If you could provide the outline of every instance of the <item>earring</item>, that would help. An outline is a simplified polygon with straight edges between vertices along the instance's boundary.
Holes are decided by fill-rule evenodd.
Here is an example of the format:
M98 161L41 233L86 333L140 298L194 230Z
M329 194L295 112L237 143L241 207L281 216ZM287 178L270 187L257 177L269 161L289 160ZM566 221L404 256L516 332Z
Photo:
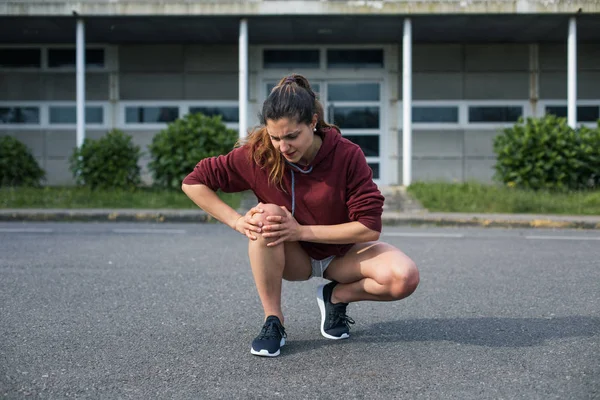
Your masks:
M314 130L312 131L316 132L317 131L316 127L312 129Z

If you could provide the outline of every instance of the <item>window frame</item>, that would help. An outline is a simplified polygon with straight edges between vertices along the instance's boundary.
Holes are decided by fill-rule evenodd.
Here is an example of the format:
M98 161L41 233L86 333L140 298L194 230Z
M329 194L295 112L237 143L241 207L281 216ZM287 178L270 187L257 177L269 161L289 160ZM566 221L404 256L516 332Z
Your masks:
M298 46L291 48L287 46L286 47L278 46L263 46L260 50L260 63L261 69L269 71L278 70L295 70L300 68L295 67L283 68L269 67L265 66L265 62L264 57L265 51L295 51L293 50L302 51L317 51L319 59L318 61L318 65L315 67L302 66L301 70L302 69L307 70L317 70L323 68L323 60L324 54L322 50L309 45L305 46Z
M260 71L256 84L261 85L266 80L273 80L276 82L284 76L293 73L297 73L308 77L312 83L314 81L351 80L359 81L364 80L379 80L388 75L386 66L391 64L391 57L398 53L394 51L394 45L386 44L338 44L322 45L298 44L281 46L283 45L265 45L251 46L249 51L251 64L250 68ZM343 68L327 69L327 49L358 50L383 50L384 68ZM280 49L291 50L295 49L304 50L320 50L320 58L319 68L265 68L262 54L265 49L274 50ZM265 91L265 86L256 86L257 93L264 95ZM360 71L360 77L357 77L356 71Z
M464 109L464 114L465 122L468 126L480 128L483 127L508 127L512 126L518 122L518 120L508 122L496 121L490 122L492 121L473 122L469 121L469 111L471 107L522 107L522 112L521 117L524 118L532 114L528 113L527 106L530 105L529 101L517 101L487 100L485 101L479 101L475 102L471 101L467 102Z
M49 67L48 62L48 53L50 48L65 49L72 49L76 51L76 44L58 44L1 44L0 48L4 49L15 48L33 48L40 49L41 53L41 63L40 67L16 67L8 68L0 66L0 72L48 72L52 73L63 72L76 72L76 66L68 67ZM104 49L104 67L85 67L86 73L105 73L114 69L116 62L116 52L117 47L105 44L90 43L86 43L85 50L94 49Z
M323 50L324 64L325 69L329 71L362 71L385 71L387 62L386 57L386 49L382 46L346 46L342 47L336 46L325 46ZM358 66L350 67L330 67L329 65L328 50L339 50L344 51L361 50L365 51L372 50L378 50L382 52L382 67L356 67Z
M60 44L62 45L46 45L43 50L46 54L45 61L45 70L54 72L59 71L76 71L76 65L72 66L68 66L52 67L49 64L50 49L65 49L72 50L76 52L76 46L70 45ZM106 71L108 64L108 51L107 46L90 44L85 44L85 50L102 49L104 52L104 64L102 67L90 66L85 65L86 72L91 71Z
M237 100L218 100L212 101L208 100L196 101L175 101L171 100L159 101L144 101L129 100L125 101L119 101L117 108L117 124L120 129L131 130L165 129L169 123L126 123L125 119L127 107L178 107L178 119L182 118L189 113L190 108L195 107L237 107L239 111L239 105ZM234 123L230 122L224 122L225 126L230 129L238 130L239 122Z
M77 123L50 123L50 107L77 107L77 102L53 101L45 104L47 118L45 126L48 129L71 129L77 126ZM109 129L110 113L110 108L109 102L97 101L85 101L85 107L101 107L103 110L103 119L102 123L85 123L85 128L96 129Z
M39 124L0 124L0 130L29 130L33 129L40 130L71 130L76 129L77 124L73 123L65 124L66 123L56 124L50 124L50 107L57 106L61 106L76 107L76 102L62 101L0 101L0 107L37 107L40 112L40 120ZM95 130L110 129L112 122L111 104L107 101L86 101L86 107L97 107L99 106L103 108L103 124L87 123L85 125L86 129Z
M468 113L470 107L484 107L488 106L495 107L504 107L519 106L523 108L523 119L533 115L531 105L528 100L443 100L439 101L433 100L413 100L411 106L454 107L458 107L458 122L454 123L431 122L431 123L412 122L412 126L413 130L455 130L459 129L472 130L487 130L502 129L514 126L515 122L469 122ZM398 115L399 131L402 131L404 117L403 112L403 104L400 100L398 103Z
M545 99L543 100L539 100L537 104L537 109L539 118L546 115L546 107L549 106L568 107L568 101L565 99ZM594 100L579 100L579 98L576 102L576 107L583 106L595 106L600 108L600 99ZM593 129L597 127L597 122L582 122L578 120L577 122L577 126L585 126Z
M126 109L129 107L161 107L178 108L178 115L176 119L182 117L182 105L180 101L164 100L166 101L142 101L128 100L126 101L119 101L118 106L118 115L117 119L119 127L126 129L138 130L157 129L162 129L167 128L168 122L137 123L126 123Z
M13 72L20 71L18 72L31 71L40 71L44 65L45 59L45 54L41 46L30 45L26 44L20 45L13 44L9 45L0 45L0 49L37 49L40 53L40 67L5 67L0 65L0 71L5 72Z
M34 107L38 108L39 114L39 122L34 124L32 123L5 123L0 123L0 130L23 130L40 129L44 128L44 121L47 120L47 111L40 102L32 101L0 101L0 108L25 107Z
M239 117L239 102L236 100L217 100L213 101L207 100L201 101L187 101L182 104L182 113L180 118L190 113L190 108L197 107L217 108L220 107L236 107L238 110L238 119ZM238 131L239 127L239 119L238 122L223 122L227 128L232 129Z

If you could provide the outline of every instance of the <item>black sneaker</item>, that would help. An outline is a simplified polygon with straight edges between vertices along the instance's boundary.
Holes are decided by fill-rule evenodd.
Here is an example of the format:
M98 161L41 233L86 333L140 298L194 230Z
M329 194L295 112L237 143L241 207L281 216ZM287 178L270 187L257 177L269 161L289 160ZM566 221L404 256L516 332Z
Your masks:
M277 316L268 316L259 335L253 340L251 348L251 353L255 355L261 356L274 357L280 355L280 349L285 343L286 334L285 330Z
M324 285L319 286L317 290L317 300L321 313L321 334L326 338L335 340L349 338L349 325L355 323L354 320L346 315L346 308L349 303L343 303L331 304L331 297L334 287L338 283L334 281Z

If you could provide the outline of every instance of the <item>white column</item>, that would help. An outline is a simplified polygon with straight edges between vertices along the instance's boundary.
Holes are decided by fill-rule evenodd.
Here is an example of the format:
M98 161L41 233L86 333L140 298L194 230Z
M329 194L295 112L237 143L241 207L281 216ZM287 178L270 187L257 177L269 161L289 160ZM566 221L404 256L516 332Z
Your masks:
M403 125L402 129L403 135L403 179L402 186L408 186L411 184L412 174L412 30L410 18L405 18L404 22L403 41L403 121Z
M77 19L76 28L76 122L76 143L78 148L82 147L85 137L85 37L84 22L81 18Z
M568 124L571 128L575 128L577 124L577 66L577 35L576 18L572 16L569 21L568 42L568 107L567 114Z
M239 137L242 138L246 137L247 133L248 98L248 28L247 19L243 19L240 21L239 42Z
M531 108L532 116L537 118L540 113L538 113L539 89L539 46L536 42L535 44L529 44L529 100Z

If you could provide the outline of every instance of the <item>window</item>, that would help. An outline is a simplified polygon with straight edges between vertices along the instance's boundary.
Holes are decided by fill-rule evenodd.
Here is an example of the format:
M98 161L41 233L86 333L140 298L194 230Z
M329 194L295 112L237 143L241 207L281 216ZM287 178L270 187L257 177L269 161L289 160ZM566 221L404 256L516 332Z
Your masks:
M50 124L76 124L76 106L50 106L49 111L49 120ZM104 109L100 106L88 106L85 110L85 116L86 124L103 124L104 120Z
M600 118L600 108L597 106L577 106L577 118L578 122L597 122ZM547 114L552 114L558 117L567 117L567 106L550 105L545 108Z
M458 106L414 106L412 109L412 119L413 123L459 123L459 113Z
M360 146L364 153L366 157L379 157L380 155L379 141L380 141L379 135L344 135L345 138Z
M332 83L328 85L328 101L380 101L380 85L377 83L350 83L336 84Z
M373 173L373 179L378 179L380 178L379 163L368 163L368 165L371 169Z
M320 54L319 50L307 50L297 49L293 50L273 49L266 49L263 53L263 63L265 69L271 69L280 68L284 69L297 68L320 68Z
M41 68L41 49L29 48L5 48L0 50L0 68Z
M327 52L327 67L332 69L349 68L384 68L384 54L383 49L329 49Z
M331 109L330 116L333 116L333 123L341 128L354 129L379 129L379 107L375 106L342 106L336 107L332 106Z
M516 122L523 114L523 106L469 106L468 111L468 119L469 123L503 123Z
M76 49L70 48L50 48L48 51L48 67L52 68L76 67ZM90 67L103 68L105 64L105 58L104 49L85 49L85 63L86 67Z
M39 107L0 107L0 124L40 124L40 111Z
M223 122L239 122L239 107L223 107L190 107L189 111L191 114L196 113L201 113L207 116L211 117L217 115L221 116Z
M127 106L125 110L125 124L142 124L165 123L172 122L179 117L179 107L142 106L140 107Z

